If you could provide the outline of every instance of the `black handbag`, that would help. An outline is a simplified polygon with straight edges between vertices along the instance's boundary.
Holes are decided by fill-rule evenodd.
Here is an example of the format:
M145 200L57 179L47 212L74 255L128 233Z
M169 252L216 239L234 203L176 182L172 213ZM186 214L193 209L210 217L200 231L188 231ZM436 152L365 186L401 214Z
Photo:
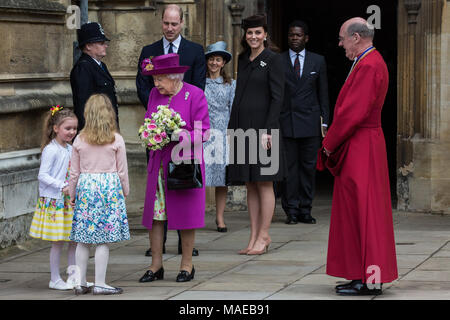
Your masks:
M171 161L168 164L167 187L170 190L201 188L203 187L202 178L201 168L200 164L192 163L187 163L181 162L180 164L176 164Z

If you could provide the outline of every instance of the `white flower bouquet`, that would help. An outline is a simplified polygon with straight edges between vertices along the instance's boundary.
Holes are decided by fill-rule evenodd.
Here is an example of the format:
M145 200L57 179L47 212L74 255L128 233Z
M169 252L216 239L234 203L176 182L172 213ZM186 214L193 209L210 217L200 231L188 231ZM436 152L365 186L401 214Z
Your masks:
M180 114L167 106L168 105L159 105L157 108L157 112L153 112L150 118L145 118L144 123L139 130L139 136L142 142L143 146L151 150L160 150L171 141L171 135L187 124L181 119Z

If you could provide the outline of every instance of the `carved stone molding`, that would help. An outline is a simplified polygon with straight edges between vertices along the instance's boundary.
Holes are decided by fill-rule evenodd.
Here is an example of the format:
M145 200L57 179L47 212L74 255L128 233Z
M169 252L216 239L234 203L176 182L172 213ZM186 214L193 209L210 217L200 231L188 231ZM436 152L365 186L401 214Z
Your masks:
M66 9L62 4L46 0L0 0L0 21L15 22L42 23L40 24L64 24L64 18L66 13Z
M408 24L417 24L417 17L419 13L422 4L422 0L405 0L405 7L407 11L408 15Z
M130 2L132 1L114 0L90 0L89 3L89 10L98 11L98 10L105 11L126 11L130 12L135 11L143 11L147 10L154 11L157 9L157 0L144 0L136 1Z

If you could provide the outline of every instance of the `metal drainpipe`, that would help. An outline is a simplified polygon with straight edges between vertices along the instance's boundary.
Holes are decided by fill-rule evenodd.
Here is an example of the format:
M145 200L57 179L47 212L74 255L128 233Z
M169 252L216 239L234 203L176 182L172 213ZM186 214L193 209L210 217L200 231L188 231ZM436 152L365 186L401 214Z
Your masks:
M88 22L88 0L80 0L80 15L81 13L80 20L80 26ZM73 64L75 64L81 55L81 51L78 47L78 42L74 40L73 45Z

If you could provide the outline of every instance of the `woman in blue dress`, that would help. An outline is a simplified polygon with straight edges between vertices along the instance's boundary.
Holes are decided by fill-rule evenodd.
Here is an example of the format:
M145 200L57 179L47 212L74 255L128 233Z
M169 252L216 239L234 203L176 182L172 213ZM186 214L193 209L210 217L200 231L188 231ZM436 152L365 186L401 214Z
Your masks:
M210 186L215 187L216 211L216 223L218 232L227 232L227 228L224 221L224 213L226 202L227 188L225 182L226 175L225 170L228 159L228 150L226 137L226 133L232 106L236 84L235 80L231 79L224 70L224 66L231 60L232 56L226 49L228 45L223 41L219 41L207 47L205 54L207 69L207 73L205 93L208 103L208 108L211 128L209 140L204 144L205 168L206 186Z

